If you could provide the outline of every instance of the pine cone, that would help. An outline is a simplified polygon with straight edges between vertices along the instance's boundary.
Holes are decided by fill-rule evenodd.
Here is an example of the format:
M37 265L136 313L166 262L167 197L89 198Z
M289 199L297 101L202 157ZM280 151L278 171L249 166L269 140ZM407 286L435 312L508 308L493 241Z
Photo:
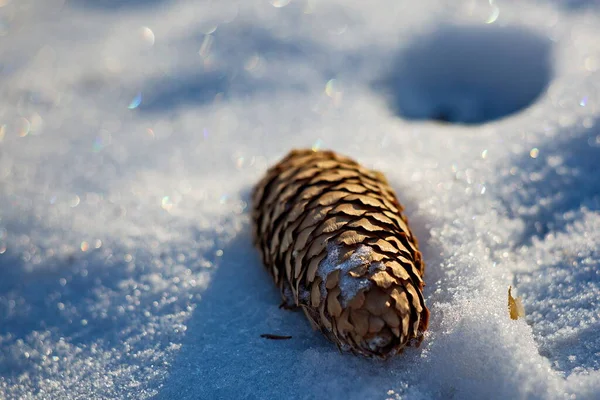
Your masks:
M365 169L353 160L330 151L294 150L266 173L253 192L254 244L259 248L264 263L281 291L285 304L290 307L300 306L313 326L344 350L370 357L388 358L398 353L410 342L420 344L428 324L429 311L425 306L422 292L425 267L417 247L417 240L410 231L400 205L382 173Z

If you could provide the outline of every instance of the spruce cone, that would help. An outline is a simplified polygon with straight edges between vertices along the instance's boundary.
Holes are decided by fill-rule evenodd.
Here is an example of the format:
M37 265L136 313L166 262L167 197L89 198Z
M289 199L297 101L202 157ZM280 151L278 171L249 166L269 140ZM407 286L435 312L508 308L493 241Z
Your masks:
M417 247L417 241L410 231L400 205L382 173L365 169L353 160L330 151L294 150L268 171L253 192L254 241L261 253L263 261L281 291L284 302L289 307L300 306L313 326L344 350L370 357L386 358L397 354L410 342L420 343L428 324L429 311L425 306L422 292L425 267Z

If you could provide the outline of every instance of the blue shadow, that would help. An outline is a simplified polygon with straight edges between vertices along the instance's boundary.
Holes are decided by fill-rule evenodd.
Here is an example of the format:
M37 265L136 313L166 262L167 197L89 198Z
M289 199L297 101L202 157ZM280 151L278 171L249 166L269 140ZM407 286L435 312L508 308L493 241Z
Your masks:
M76 7L94 9L102 9L116 11L127 9L149 7L153 7L169 1L170 0L67 0L67 4Z
M70 342L78 345L91 343L101 339L106 346L113 347L119 342L118 333L132 321L124 315L120 316L114 310L106 309L103 317L99 315L102 311L95 308L93 294L96 288L116 287L127 275L124 263L107 263L99 250L91 251L83 257L76 255L65 257L56 257L45 262L44 267L38 270L24 262L18 255L10 253L10 249L0 257L0 322L0 335L5 337L0 350L0 377L14 378L27 371L36 374L34 364L23 357L16 357L10 353L9 347L22 340L27 344L30 336L36 332L48 332L59 337L65 337ZM85 319L86 325L81 324Z
M189 305L188 296L181 296L172 302L161 303L162 293L144 289L148 266L160 263L167 266L181 253L180 249L166 245L161 253L155 254L143 249L132 254L133 262L127 262L122 258L127 252L114 243L104 243L101 248L83 252L79 251L68 256L55 256L45 260L43 266L36 266L23 259L23 254L14 254L9 248L0 258L0 374L9 384L18 380L24 373L33 376L45 376L39 369L43 362L39 358L45 355L32 353L29 359L24 357L22 348L35 347L40 343L38 337L48 335L52 342L61 338L82 351L89 351L92 346L100 351L122 349L119 363L137 365L136 353L150 349L167 349L172 343L168 334L145 337L144 330L146 325L162 315L175 315ZM191 263L188 268L195 274L204 267ZM56 349L54 355L60 356L63 349ZM129 294L136 304L125 300ZM15 233L17 229L11 229L9 220L8 231ZM191 227L190 235L198 235Z
M556 3L557 5L568 10L577 11L588 9L599 8L600 4L597 0L564 0Z
M465 124L479 124L503 118L528 107L544 92L552 76L551 41L521 27L501 27L485 25L481 26L444 26L426 35L418 37L405 49L400 52L384 77L373 84L374 88L386 97L392 111L401 117L413 120L435 120Z
M233 25L220 27L209 37L214 44L212 52L217 59L222 60L216 68L205 70L200 63L195 71L170 75L147 80L145 84L143 99L139 107L140 112L167 112L184 106L200 106L212 103L219 94L223 100L239 99L277 91L308 91L306 81L290 72L260 74L254 75L245 69L245 65L254 55L259 55L263 63L278 62L304 62L323 53L314 43L306 42L299 44L288 40L275 38L265 28ZM187 39L186 46L199 49L207 36L202 33L195 33ZM200 56L196 55L200 61Z
M530 243L533 237L542 238L550 232L563 231L572 219L566 214L572 211L577 211L583 206L590 210L600 211L600 174L597 173L600 160L600 120L596 120L591 128L579 128L569 136L551 141L539 147L539 155L534 160L528 151L521 155L514 164L515 174L507 176L503 183L503 187L513 187L514 191L505 194L501 198L511 217L522 219L525 223L524 232L517 245L525 245Z
M253 247L251 235L247 226L224 250L222 261L198 304L188 325L186 338L175 362L171 368L171 374L156 399L267 399L280 398L283 393L297 393L302 391L294 374L294 365L302 355L302 350L313 347L327 349L331 346L318 332L313 332L302 312L279 309L281 297ZM261 338L261 334L292 335L290 340L270 340Z

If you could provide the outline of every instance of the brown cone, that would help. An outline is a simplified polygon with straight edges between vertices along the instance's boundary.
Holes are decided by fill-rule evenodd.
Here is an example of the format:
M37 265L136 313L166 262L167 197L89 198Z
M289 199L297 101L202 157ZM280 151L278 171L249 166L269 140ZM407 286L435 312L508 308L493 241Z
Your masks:
M255 244L259 248L264 263L281 291L285 303L289 306L300 306L313 326L321 331L341 349L371 357L387 358L398 353L413 339L419 344L427 327L429 314L422 295L424 266L415 238L412 234L402 213L402 208L385 178L380 172L365 169L353 160L330 151L294 150L269 170L253 192L253 215Z

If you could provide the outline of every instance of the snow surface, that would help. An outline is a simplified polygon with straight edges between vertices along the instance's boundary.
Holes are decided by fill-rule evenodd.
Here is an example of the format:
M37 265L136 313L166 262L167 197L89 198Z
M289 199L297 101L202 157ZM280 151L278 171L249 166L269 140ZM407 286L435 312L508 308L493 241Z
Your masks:
M0 0L0 398L310 399L461 399L465 398L600 399L600 91L600 10L595 1L382 1L251 0L241 1L160 0ZM312 330L302 314L278 309L281 299L250 242L248 193L265 169L293 147L333 148L385 173L405 207L427 263L425 298L432 314L424 344L386 363L345 355ZM527 317L513 322L507 313L507 286L523 297ZM259 337L264 333L292 335L291 340L273 341Z

